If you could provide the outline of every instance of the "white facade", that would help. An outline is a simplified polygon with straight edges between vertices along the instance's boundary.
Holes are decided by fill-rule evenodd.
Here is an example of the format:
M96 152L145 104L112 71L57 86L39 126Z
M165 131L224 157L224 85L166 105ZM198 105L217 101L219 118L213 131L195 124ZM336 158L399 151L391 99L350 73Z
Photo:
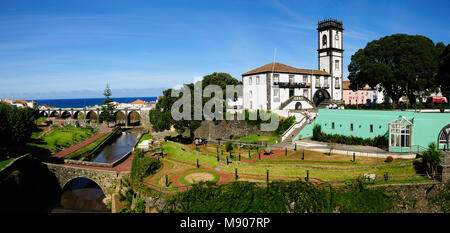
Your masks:
M292 96L302 96L312 101L313 101L313 96L316 91L321 88L328 91L330 88L330 83L331 81L330 76L321 75L301 74L277 73L263 73L254 75L244 76L243 79L244 109L253 110L280 110L280 106ZM310 109L314 107L307 101L292 101L282 109L294 110L297 102L301 102L302 108L300 109ZM306 87L280 87L280 85L274 85L277 83L304 83Z

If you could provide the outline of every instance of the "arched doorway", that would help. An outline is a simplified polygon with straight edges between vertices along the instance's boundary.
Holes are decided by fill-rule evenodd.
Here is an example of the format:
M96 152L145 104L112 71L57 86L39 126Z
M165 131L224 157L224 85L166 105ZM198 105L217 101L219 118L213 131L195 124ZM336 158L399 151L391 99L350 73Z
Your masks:
M313 97L313 101L316 106L317 106L322 102L327 99L330 99L330 95L327 90L323 89L318 89L315 93Z
M128 125L131 126L139 126L140 124L140 114L136 111L131 111L128 115Z
M126 117L125 113L121 111L117 111L115 114L115 116L116 122L115 120L116 125L121 126L125 125L126 123Z
M443 128L438 135L438 148L439 148L443 149L445 145L445 148L449 149L450 141L450 124L449 124Z
M298 101L295 105L295 110L301 110L302 108L302 104L299 102Z
M100 186L94 181L88 178L83 177L79 177L71 180L65 184L63 188L63 192L61 196L60 203L61 207L66 210L84 210L104 212L109 212L106 206L103 202L105 196L104 192Z

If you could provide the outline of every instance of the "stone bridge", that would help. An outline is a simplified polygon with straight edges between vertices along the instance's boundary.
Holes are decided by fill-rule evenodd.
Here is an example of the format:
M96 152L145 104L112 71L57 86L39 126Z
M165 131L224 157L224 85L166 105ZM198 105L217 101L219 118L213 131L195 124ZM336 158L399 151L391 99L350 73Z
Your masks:
M87 107L85 108L40 108L39 111L40 116L52 117L56 117L64 119L79 119L88 120L91 122L97 122L101 123L99 117L103 110L99 107ZM133 125L141 125L149 122L149 112L152 108L151 107L137 108L130 108L126 107L122 108L119 107L113 110L116 117L116 123L122 123L126 126Z
M120 173L114 171L102 169L88 168L81 167L69 166L63 164L59 164L45 163L50 171L55 174L55 175L62 190L68 182L77 178L87 178L93 181L99 185L105 195L112 193L116 188L117 185L119 185L121 177Z

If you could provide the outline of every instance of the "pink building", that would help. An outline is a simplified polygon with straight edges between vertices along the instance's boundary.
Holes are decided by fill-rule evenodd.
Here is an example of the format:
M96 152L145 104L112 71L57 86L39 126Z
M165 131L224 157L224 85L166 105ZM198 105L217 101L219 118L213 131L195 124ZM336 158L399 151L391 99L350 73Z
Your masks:
M355 91L351 91L353 90L349 89L350 81L343 81L343 99L346 105L347 104L366 104L368 99L371 102L375 101L379 102L380 101L377 97L377 93L376 90L374 90L367 86L362 89Z

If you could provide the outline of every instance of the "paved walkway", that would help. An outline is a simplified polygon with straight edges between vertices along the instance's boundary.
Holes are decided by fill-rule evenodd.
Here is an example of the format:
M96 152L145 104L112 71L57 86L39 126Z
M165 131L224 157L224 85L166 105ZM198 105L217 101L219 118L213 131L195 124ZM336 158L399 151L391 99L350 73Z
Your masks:
M86 146L105 135L113 130L110 128L101 128L99 133L90 138L83 141L73 146L63 150L59 152L52 155L52 157L62 158L69 154L70 154Z

